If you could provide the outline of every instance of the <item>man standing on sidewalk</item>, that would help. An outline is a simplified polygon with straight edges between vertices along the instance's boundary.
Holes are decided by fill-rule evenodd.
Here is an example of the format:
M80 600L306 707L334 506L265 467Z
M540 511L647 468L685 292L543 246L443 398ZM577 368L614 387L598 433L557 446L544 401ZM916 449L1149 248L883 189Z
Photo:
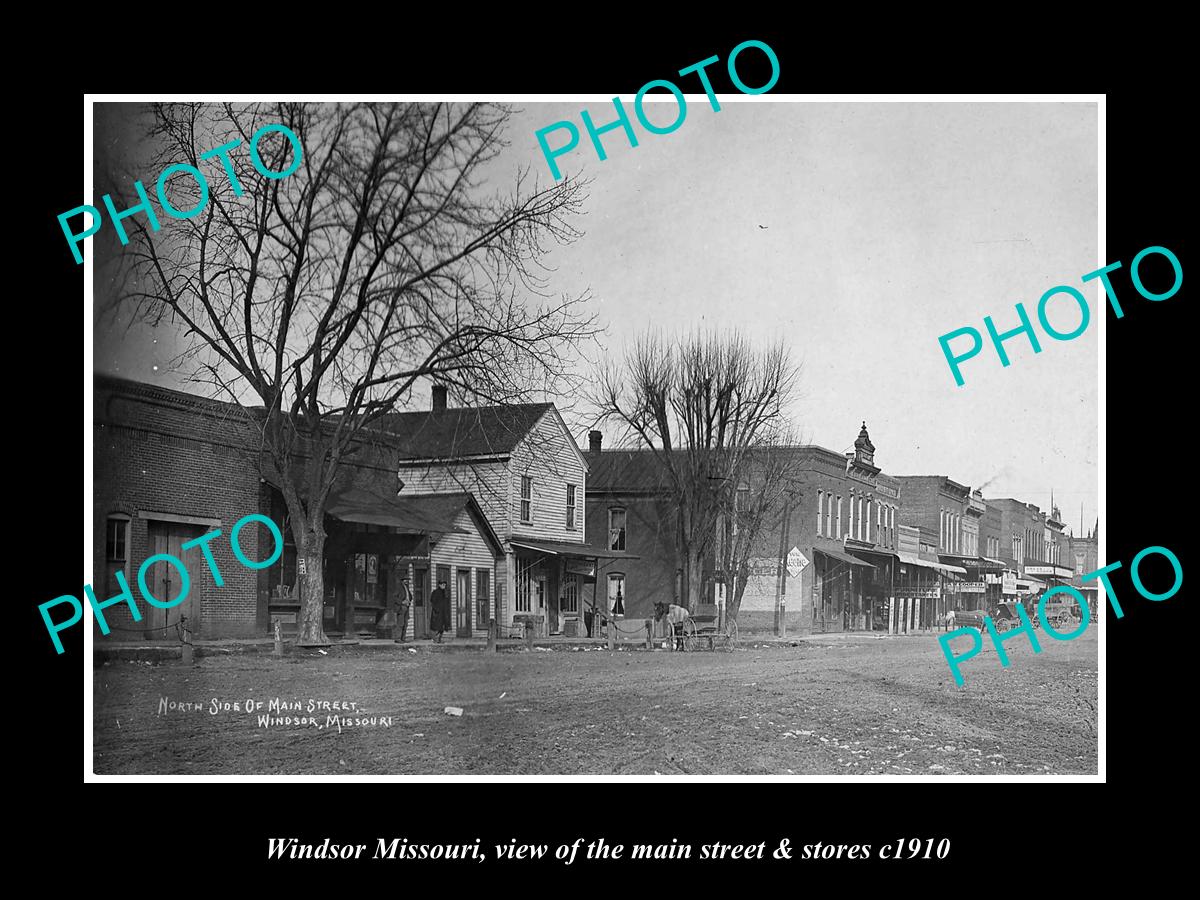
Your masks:
M400 582L396 612L397 616L398 636L394 641L400 643L406 642L406 632L413 595L407 577L403 577Z

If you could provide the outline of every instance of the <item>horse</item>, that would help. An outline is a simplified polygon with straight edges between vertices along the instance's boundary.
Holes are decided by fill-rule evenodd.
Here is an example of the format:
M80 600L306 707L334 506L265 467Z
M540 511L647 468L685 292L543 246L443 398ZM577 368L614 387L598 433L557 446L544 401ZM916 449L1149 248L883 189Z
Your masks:
M675 649L684 650L683 623L689 616L688 611L683 607L673 604L669 604L657 601L654 605L654 618L656 622L661 621L664 617L671 626L675 639Z

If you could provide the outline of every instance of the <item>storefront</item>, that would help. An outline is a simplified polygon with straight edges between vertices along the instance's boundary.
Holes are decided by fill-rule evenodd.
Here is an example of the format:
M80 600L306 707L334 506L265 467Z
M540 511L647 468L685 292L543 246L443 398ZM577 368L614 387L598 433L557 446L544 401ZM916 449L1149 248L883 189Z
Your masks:
M842 632L868 630L870 603L867 587L877 566L839 550L813 548L814 563L813 592L814 630L825 632Z
M417 638L428 635L427 598L431 592L431 547L438 540L465 532L419 498L400 499L357 488L336 492L327 502L325 526L323 627L327 636L375 635L383 625L385 615L397 596L403 579L408 578L414 594L409 632ZM303 582L310 559L297 552L291 528L287 523L281 498L276 494L273 508L285 540L282 564L267 571L268 611L271 622L279 621L285 633L294 632L303 598Z
M509 542L512 546L516 596L512 622L521 627L525 621L532 623L536 636L560 634L573 637L587 634L589 621L593 636L600 636L599 625L610 613L614 619L625 618L630 602L625 592L625 574L619 571L608 571L603 584L597 584L598 560L615 561L623 559L638 560L639 556L622 551L607 551L584 544L514 538ZM638 616L645 618L653 612Z
M942 584L943 580L937 563L908 552L901 551L896 553L897 560L894 596L888 616L888 633L906 633L919 630L931 630L945 618Z
M940 561L962 570L962 581L957 584L957 600L963 610L979 610L989 614L1002 600L1002 587L1000 575L1005 570L1005 563L1000 560L982 557L946 554L939 554Z

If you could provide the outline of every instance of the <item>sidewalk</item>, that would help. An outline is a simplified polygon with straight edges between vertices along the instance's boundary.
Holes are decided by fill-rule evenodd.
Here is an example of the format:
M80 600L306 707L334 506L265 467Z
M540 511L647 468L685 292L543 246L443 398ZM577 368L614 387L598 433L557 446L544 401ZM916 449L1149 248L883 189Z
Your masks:
M358 647L379 652L485 652L487 645L486 638L464 638L444 636L440 644L430 639L410 640L403 643L366 637L347 640L338 639L321 648L298 648L290 638L283 643L284 654L314 656L331 653L343 648ZM179 641L115 641L97 637L92 648L96 660L155 661L182 658L182 649ZM738 647L769 646L788 647L817 642L846 643L907 637L928 637L932 632L891 635L877 632L847 632L843 633L810 633L781 637L768 633L741 634ZM497 639L496 646L498 652L518 652L528 647L535 651L594 651L607 649L607 638L570 637L554 635L535 639L528 645L521 639ZM263 637L196 640L192 644L195 657L240 653L271 654L274 648L273 637ZM615 641L615 649L645 649L645 640L628 638ZM663 638L655 640L656 649L662 650Z

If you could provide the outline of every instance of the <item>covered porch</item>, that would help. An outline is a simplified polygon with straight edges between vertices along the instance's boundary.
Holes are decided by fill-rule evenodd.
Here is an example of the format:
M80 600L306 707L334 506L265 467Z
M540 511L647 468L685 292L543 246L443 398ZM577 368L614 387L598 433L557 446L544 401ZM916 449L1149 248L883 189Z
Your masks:
M559 635L566 637L582 637L597 631L600 622L611 610L614 618L623 617L625 602L623 574L610 573L604 586L598 586L596 576L599 560L640 559L637 555L575 543L512 537L509 542L512 549L515 596L509 628L523 629L528 621L536 637ZM606 607L599 598L606 589L610 602Z

